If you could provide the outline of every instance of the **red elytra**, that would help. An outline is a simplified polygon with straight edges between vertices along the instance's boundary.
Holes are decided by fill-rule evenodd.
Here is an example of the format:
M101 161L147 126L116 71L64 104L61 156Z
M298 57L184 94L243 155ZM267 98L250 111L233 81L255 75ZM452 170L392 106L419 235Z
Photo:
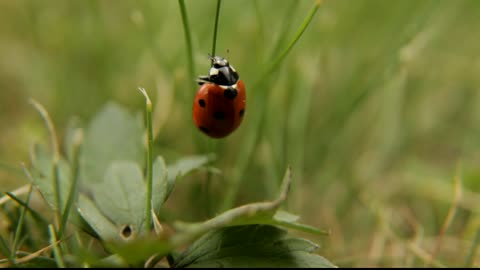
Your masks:
M243 119L246 107L246 93L244 84L242 80L237 80L235 88L222 86L217 84L208 82L202 84L196 94L193 105L193 117L196 127L205 134L213 138L223 138L227 136L237 129L241 123ZM235 91L231 95L229 91Z

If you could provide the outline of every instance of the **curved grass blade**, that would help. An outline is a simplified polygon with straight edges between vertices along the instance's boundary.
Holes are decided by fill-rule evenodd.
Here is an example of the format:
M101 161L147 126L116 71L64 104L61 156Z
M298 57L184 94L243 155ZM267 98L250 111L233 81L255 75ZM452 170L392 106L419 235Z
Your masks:
M288 45L282 52L272 63L264 72L262 76L260 76L260 80L264 80L264 78L270 75L277 68L300 38L309 25L317 11L318 11L320 5L322 1L321 0L317 0L314 4L305 18L303 22L297 31L294 37L290 42Z
M195 237L203 234L211 230L227 226L259 224L272 225L278 225L303 231L321 235L328 234L328 233L310 226L296 223L296 219L291 218L295 216L291 214L286 214L283 211L278 213L278 209L287 198L287 196L290 190L292 179L291 169L288 167L283 180L280 194L274 201L252 203L240 206L229 210L207 221L198 223L189 223L177 222L173 225L179 230L182 230L192 237Z
M33 99L31 99L30 102L35 109L37 110L44 121L45 125L46 126L50 136L52 153L53 155L52 166L53 178L52 176L55 202L57 206L55 213L56 220L56 224L59 224L61 219L60 197L59 176L60 173L58 163L59 165L60 155L58 141L54 126L50 116L46 109L40 103Z

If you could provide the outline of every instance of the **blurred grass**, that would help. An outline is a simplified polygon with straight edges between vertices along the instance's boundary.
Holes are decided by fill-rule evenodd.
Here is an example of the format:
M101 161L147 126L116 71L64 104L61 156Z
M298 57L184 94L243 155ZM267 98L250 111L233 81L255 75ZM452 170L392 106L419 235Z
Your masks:
M475 32L480 26L480 2L473 0L442 1L392 0L324 1L310 26L269 81L258 77L291 39L314 1L239 0L222 2L216 53L228 58L238 71L247 88L247 109L243 125L228 138L214 143L218 158L214 165L222 170L222 176L214 175L212 186L215 196L211 200L218 211L234 176L242 180L235 205L275 195L287 164L293 165L294 190L289 206L301 215L304 222L331 229L332 235L324 241L322 254L340 266L421 266L425 264L420 251L431 253L453 199L453 181L459 161L464 192L459 202L459 208L435 258L444 265L460 266L466 261L475 234L480 225L480 76L479 40ZM27 182L14 170L1 168L20 168L20 163L28 161L28 151L32 142L46 139L47 135L33 108L28 105L29 97L38 100L49 110L61 139L70 118L76 115L87 121L110 98L139 112L143 107L143 98L136 92L139 85L158 95L152 97L154 102L170 101L160 117L167 117L155 142L155 150L171 162L181 156L203 151L195 141L206 144L210 141L192 127L191 110L194 92L189 74L185 40L177 1L51 0L23 0L19 1L0 1L0 165L0 187L1 192L9 191ZM192 37L194 67L200 75L208 73L216 0L204 1L185 1ZM196 197L207 177L199 172L178 185L168 206L172 216L188 220L200 219ZM250 143L253 150L251 154L243 150ZM161 90L156 87L168 87L174 94ZM473 265L479 267L479 258L474 256ZM259 80L263 82L259 88L251 88Z

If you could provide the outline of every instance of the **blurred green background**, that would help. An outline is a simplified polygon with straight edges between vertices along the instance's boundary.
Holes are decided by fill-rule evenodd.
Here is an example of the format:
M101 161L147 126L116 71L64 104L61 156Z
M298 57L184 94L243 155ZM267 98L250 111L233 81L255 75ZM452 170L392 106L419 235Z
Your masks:
M178 2L162 0L0 0L0 192L10 191L28 182L18 171L22 162L28 163L29 150L33 142L46 142L47 134L40 117L27 101L33 97L46 107L54 120L60 140L71 118L76 115L86 123L109 99L128 107L133 112L143 110L144 98L136 89L145 86L155 103L155 151L170 163L185 155L215 152L218 158L212 165L222 171L212 179L211 212L205 214L205 200L201 200L206 173L194 173L178 184L168 204L171 218L197 221L234 205L275 197L287 165L293 166L294 185L288 205L290 211L301 215L302 221L331 231L331 236L313 239L322 243L321 254L339 266L424 266L430 263L462 266L469 261L475 234L480 226L480 38L480 2L475 0L356 0L327 0L323 2L311 24L280 67L267 77L261 77L264 71L292 39L314 2L303 0L242 0L222 2L216 54L227 57L239 73L247 87L247 112L243 123L235 133L223 140L210 140L195 129L191 114L193 98L197 87L189 72L186 46ZM208 73L216 0L186 0L192 38L195 76ZM461 194L455 198L455 178L461 181ZM450 222L445 218L454 208L455 214Z

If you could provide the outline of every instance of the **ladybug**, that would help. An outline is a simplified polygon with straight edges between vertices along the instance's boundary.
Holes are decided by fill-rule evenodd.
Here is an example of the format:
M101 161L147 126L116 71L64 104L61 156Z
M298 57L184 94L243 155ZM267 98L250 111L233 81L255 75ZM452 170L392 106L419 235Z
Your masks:
M223 138L227 136L237 129L241 123L244 117L246 105L246 93L243 81L239 79L239 75L234 68L226 59L218 56L209 56L212 65L209 71L209 75L199 76L197 81L200 86L194 99L193 108L193 117L195 124L199 130L208 136L214 138Z

